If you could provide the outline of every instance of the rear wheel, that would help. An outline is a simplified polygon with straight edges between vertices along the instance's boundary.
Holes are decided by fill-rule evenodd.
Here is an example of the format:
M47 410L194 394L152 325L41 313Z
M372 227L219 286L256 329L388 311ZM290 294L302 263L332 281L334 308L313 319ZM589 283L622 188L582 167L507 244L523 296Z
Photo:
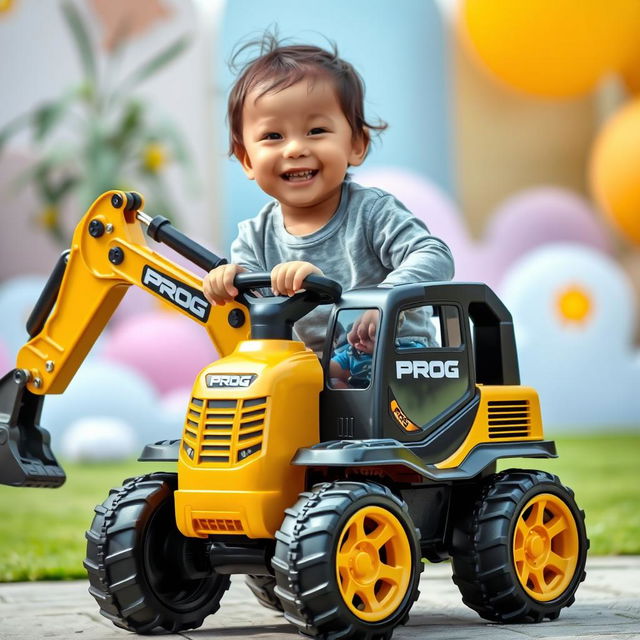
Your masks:
M278 534L275 555L272 561L277 581L276 592L283 605L285 617L304 633L329 638L354 638L371 640L391 637L394 628L408 619L409 610L418 596L419 577L423 567L420 557L418 536L405 503L384 486L371 483L335 482L317 486L309 493L303 493L294 507L287 510L284 522Z
M229 588L229 577L216 574L210 567L205 540L189 538L182 535L176 527L173 495L177 485L176 474L155 473L127 480L121 488L112 490L103 504L96 507L93 522L87 534L87 554L85 565L89 575L90 591L98 603L101 613L119 627L139 633L149 633L158 627L172 632L199 627L207 615L215 612L224 593Z
M556 619L562 608L570 606L574 602L576 590L585 577L586 554L589 545L584 524L584 513L577 507L572 491L563 485L555 475L539 471L509 470L489 478L472 512L461 521L454 533L452 558L454 582L458 585L465 603L486 619L501 622L538 622L545 618Z

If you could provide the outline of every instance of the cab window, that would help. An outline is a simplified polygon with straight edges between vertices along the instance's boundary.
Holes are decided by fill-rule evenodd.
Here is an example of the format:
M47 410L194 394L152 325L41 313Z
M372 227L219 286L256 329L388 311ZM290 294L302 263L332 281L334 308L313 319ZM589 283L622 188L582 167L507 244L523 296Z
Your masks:
M372 378L372 370L378 335L380 313L378 309L343 309L338 314L332 340L332 351L329 363L328 386L333 389L365 389L370 386Z
M395 342L396 350L401 351L413 349L438 348L457 348L462 345L460 321L457 307L450 305L426 305L404 310L399 313L396 327Z
M390 387L396 413L412 423L419 430L426 428L450 409L468 393L470 383L466 356L463 345L460 315L457 307L453 305L424 305L400 311L396 323L394 340L395 352Z

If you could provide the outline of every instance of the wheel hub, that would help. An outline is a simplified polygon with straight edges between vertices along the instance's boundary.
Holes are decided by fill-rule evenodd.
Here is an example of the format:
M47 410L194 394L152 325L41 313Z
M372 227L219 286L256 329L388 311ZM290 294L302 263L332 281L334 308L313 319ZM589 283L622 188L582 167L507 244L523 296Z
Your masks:
M377 552L373 546L362 542L362 544L357 545L356 549L351 555L350 562L351 572L355 580L362 584L370 583L371 581L375 580L378 574L380 565L380 560Z
M543 532L532 530L527 537L525 544L525 550L527 559L531 564L535 564L541 561L543 562L550 549L550 542L548 536Z

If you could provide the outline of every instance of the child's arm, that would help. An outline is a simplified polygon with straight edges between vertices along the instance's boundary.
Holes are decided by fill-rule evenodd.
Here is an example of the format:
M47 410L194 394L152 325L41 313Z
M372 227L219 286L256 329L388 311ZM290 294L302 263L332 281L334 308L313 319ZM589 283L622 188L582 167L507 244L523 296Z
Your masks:
M444 281L452 279L454 272L453 258L447 245L440 239L430 234L425 224L410 212L392 196L387 194L381 198L371 209L367 229L370 243L384 266L391 271L381 284L388 287L411 282L432 281Z

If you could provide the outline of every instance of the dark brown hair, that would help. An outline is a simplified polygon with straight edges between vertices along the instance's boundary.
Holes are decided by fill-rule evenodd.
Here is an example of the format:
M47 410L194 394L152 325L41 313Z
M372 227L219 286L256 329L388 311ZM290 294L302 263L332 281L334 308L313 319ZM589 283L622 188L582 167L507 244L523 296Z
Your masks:
M247 95L258 86L262 85L260 96L270 92L276 92L286 89L312 74L326 74L333 81L340 105L354 136L363 136L367 143L370 139L369 130L380 132L386 129L388 125L381 121L376 124L368 123L364 117L364 81L351 64L340 58L335 43L331 43L331 51L312 45L284 45L275 34L266 33L262 38L244 44L232 55L230 66L232 70L240 73L229 94L227 115L230 131L229 155L237 155L238 150L244 147L242 135L242 112ZM237 61L251 49L256 49L259 53L241 66Z

